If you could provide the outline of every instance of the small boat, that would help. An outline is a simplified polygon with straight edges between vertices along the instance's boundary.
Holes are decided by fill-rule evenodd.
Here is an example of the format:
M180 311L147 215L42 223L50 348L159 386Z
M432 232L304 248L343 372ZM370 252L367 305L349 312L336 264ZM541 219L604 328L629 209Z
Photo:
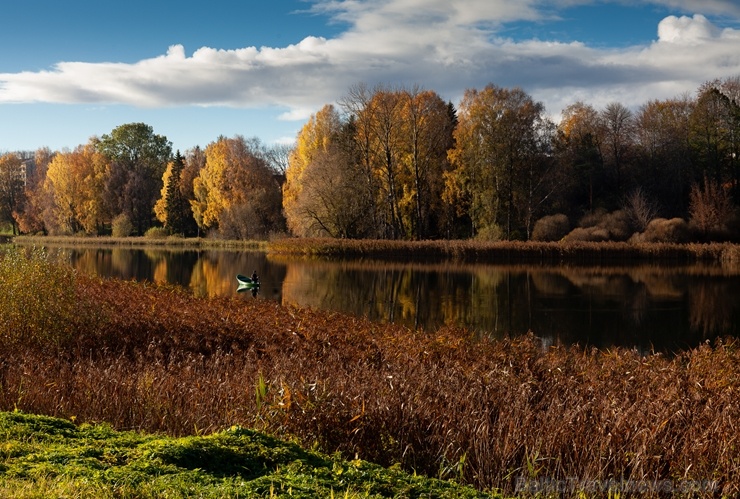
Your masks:
M236 277L238 283L238 287L237 291L242 290L253 289L257 289L260 285L259 280L253 280L252 278L245 276L239 273Z

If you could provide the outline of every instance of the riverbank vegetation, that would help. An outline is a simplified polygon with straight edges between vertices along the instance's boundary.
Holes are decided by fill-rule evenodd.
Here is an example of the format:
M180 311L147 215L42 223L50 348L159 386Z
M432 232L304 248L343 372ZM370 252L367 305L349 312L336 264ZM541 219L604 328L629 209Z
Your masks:
M150 237L123 237L17 236L12 240L18 245L27 247L74 246L118 247L163 247L175 249L226 249L263 251L273 256L282 255L316 258L343 259L367 259L403 262L432 262L445 261L475 263L521 264L621 265L657 263L665 265L678 264L711 263L730 269L740 266L740 245L732 243L686 243L568 242L532 242L510 241L491 242L474 240L401 241L397 240L364 240L321 238L275 238L269 241L257 240L231 240L206 238Z
M180 436L208 434L238 425L296 441L327 453L365 460L439 478L453 478L481 489L514 493L518 484L577 479L587 483L618 483L704 484L728 496L740 493L740 476L735 443L740 410L735 400L740 389L740 345L732 338L669 356L620 349L600 351L572 346L544 346L534 335L504 340L474 339L469 332L449 327L432 333L379 324L341 314L285 307L264 300L198 299L177 288L88 277L12 249L0 259L0 336L0 409L72 418L78 422L107 421L116 429L134 429Z
M122 237L98 236L94 237L78 236L34 236L26 235L13 237L12 240L16 245L41 247L56 246L130 247L163 247L175 249L227 249L265 251L269 249L269 241L259 240L244 240L205 238L185 238L177 236L154 234L149 234L141 237Z
M503 88L491 83L480 89L468 89L456 107L431 89L357 85L313 115L298 132L294 147L266 146L254 139L219 137L205 147L173 152L169 141L144 123L124 124L71 150L10 153L0 156L0 222L10 222L12 233L141 236L153 229L165 234L232 239L267 239L276 235L354 239L429 240L449 239L562 241L617 241L677 243L740 240L740 152L736 138L740 132L740 77L704 82L693 95L648 102L635 111L613 101L600 110L585 102L574 102L561 110L547 110L520 88ZM550 117L559 113L563 118L556 124Z
M732 243L692 244L608 242L531 242L511 241L491 242L471 240L405 241L379 240L357 240L322 238L284 238L271 241L266 248L269 253L325 258L364 258L394 260L403 262L432 260L437 261L492 262L503 264L525 263L534 264L559 264L563 263L589 265L644 263L651 262L686 264L705 262L729 266L740 265L740 246Z

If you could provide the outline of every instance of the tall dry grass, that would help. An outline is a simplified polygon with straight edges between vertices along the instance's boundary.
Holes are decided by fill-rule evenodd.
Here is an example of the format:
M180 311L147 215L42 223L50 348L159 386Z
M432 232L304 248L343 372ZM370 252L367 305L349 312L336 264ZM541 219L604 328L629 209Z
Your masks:
M208 432L238 423L301 439L304 443L389 465L395 463L428 475L461 479L482 489L499 488L513 493L519 478L534 479L716 481L718 490L731 496L740 493L740 453L736 444L740 419L740 351L735 340L708 345L667 358L660 355L642 356L631 350L596 351L572 347L544 347L533 335L502 341L473 340L466 331L447 328L435 333L414 332L395 325L381 325L339 314L283 307L265 300L197 299L177 289L75 276L73 312L64 318L65 340L50 334L51 340L0 342L0 407L73 418L79 421L109 421L118 428L160 431L177 435ZM5 338L11 332L0 321L0 334Z
M167 247L189 249L233 249L256 250L267 250L268 241L254 240L231 240L211 238L185 238L175 235L162 237L161 232L155 230L144 236L116 237L106 236L37 236L29 235L17 236L13 238L13 243L20 246L29 247L71 246L120 247L146 248L151 247Z
M402 261L432 261L449 260L464 261L469 263L488 262L507 264L558 264L565 263L577 265L623 265L649 263L671 263L688 264L702 262L720 262L731 260L730 256L737 254L739 245L729 243L686 243L592 242L587 241L529 242L512 241L488 242L468 240L403 241L381 240L354 240L319 238L313 239L307 238L297 239L285 238L271 241L267 247L270 254L286 254L312 257L349 258L373 258Z

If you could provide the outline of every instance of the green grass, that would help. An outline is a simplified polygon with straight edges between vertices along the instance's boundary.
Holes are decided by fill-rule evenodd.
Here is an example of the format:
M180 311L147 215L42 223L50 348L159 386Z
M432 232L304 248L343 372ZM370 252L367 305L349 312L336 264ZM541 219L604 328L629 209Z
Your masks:
M480 498L492 496L449 482L412 475L393 468L388 469L360 460L348 461L305 450L296 445L238 426L211 435L176 438L135 432L119 432L104 424L83 424L79 426L67 420L17 412L1 412L0 417L0 496L22 498L76 497L115 498L170 498L277 497L308 498L325 497L348 498L400 497L435 498Z

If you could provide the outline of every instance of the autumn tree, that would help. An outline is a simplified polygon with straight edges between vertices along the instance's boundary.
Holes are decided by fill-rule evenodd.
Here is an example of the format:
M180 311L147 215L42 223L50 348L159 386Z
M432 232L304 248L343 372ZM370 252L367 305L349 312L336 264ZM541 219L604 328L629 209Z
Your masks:
M740 205L740 75L727 78L720 83L720 91L727 97L729 109L728 118L728 145L730 174L735 203Z
M535 213L528 208L539 203L541 191L531 184L546 176L550 167L544 156L551 139L551 125L544 115L544 107L519 88L509 89L488 85L482 90L467 90L460 105L458 125L454 135L455 147L449 154L454 170L447 176L447 189L459 192L448 192L447 197L469 206L475 232L480 237L491 239L502 237L509 239L516 237L519 229L529 232Z
M172 146L165 136L155 134L152 127L143 123L132 123L119 126L108 135L103 135L98 144L98 150L108 158L109 166L106 181L107 202L112 215L124 214L129 217L140 235L152 224L154 206L160 194L163 175L172 154Z
M23 163L18 155L13 153L8 153L0 157L0 222L11 223L13 234L19 234L19 228L15 216L22 202L25 181L23 167Z
M562 112L562 119L558 125L554 145L556 159L558 163L556 176L561 188L554 201L555 210L577 218L584 213L596 209L606 188L606 178L603 166L602 143L603 134L601 129L597 111L590 105L579 101L566 107Z
M182 175L185 168L185 160L178 150L173 160L169 162L163 175L162 182L161 196L154 206L154 211L157 218L171 234L185 234L187 219L192 217L192 212L188 201L182 188Z
M364 82L350 87L347 93L340 101L341 107L344 111L353 130L352 139L352 145L353 155L356 156L357 165L363 176L363 184L367 190L367 195L371 197L373 201L366 214L370 225L375 228L371 237L383 237L384 232L382 210L384 202L380 203L378 199L379 181L374 172L377 152L374 146L374 131L373 122L375 118L373 109L370 105L374 93Z
M73 153L64 153L56 156L49 167L45 181L45 189L52 201L45 222L50 231L55 234L64 233L73 234L79 231L81 225L77 217L79 212L78 205L81 201L81 195L78 191L79 168L81 161L76 161L82 155Z
M415 87L409 90L379 86L372 90L363 85L352 86L341 102L354 130L354 154L365 179L364 186L375 199L367 217L372 217L377 237L418 239L443 232L440 228L447 213L442 202L443 174L448 165L446 152L452 143L452 132L456 117L453 109L434 92Z
M304 126L298 136L296 152L300 151L306 157L310 157L300 175L301 188L292 202L286 206L286 215L294 233L303 236L325 236L339 238L359 238L372 234L373 228L368 215L373 205L373 199L368 191L353 140L355 130L352 122L341 123L334 112L327 113L321 111L334 111L326 106ZM316 147L309 152L305 147L311 143L317 128L329 133L327 137L313 142ZM292 162L288 172L287 188L296 181ZM299 165L303 164L296 154L291 158Z
M401 146L402 150L403 194L399 207L406 234L416 239L423 239L441 228L446 210L442 203L442 195L444 188L443 172L448 171L447 150L452 147L452 136L456 117L448 105L434 92L415 88L404 92L404 106L402 114Z
M688 195L688 188L694 180L691 170L691 150L689 144L689 120L693 107L693 100L686 96L676 98L661 101L655 100L649 101L640 108L635 118L636 153L639 166L637 182L644 195L651 199L671 216L683 216L686 210Z
M606 166L611 170L614 188L612 192L618 197L622 195L626 183L625 174L633 147L635 126L632 112L621 103L615 102L609 104L599 113L602 135L602 153Z
M400 201L403 196L403 182L398 178L401 174L402 144L402 130L403 123L402 113L404 101L402 93L380 88L373 94L368 110L375 118L371 122L372 130L371 137L375 160L373 167L374 172L378 180L379 189L378 194L379 206L383 206L384 224L384 237L395 239L405 235L400 208Z
M20 209L16 217L21 233L33 233L46 232L46 228L43 221L43 213L48 207L48 199L43 188L48 166L52 160L55 154L47 146L39 149L34 153L33 164L34 168L30 172L26 172L26 180L23 199L23 205Z
M104 205L105 176L108 168L108 159L97 150L97 144L92 140L89 144L79 146L73 151L56 154L48 167L44 183L44 190L49 200L44 216L44 222L49 231L55 233L76 233L81 231L91 235L102 232L103 220L106 216Z
M186 202L186 206L183 208L187 216L183 219L185 235L196 236L200 235L201 224L196 221L195 214L192 208L192 204L197 201L194 190L195 179L200 175L201 170L205 167L206 161L205 151L197 146L186 151L184 158L184 167L180 175L180 189L182 197Z
M696 175L697 182L706 177L721 185L731 180L733 176L732 168L735 130L733 115L733 102L720 89L720 82L707 82L700 88L698 97L690 118L691 142L694 160L697 168Z
M237 239L245 239L266 237L270 232L284 230L285 225L281 210L282 198L278 181L265 160L243 137L238 136L231 139L223 137L208 145L205 151L206 161L205 165L194 182L194 198L191 202L193 213L201 228L217 230L221 237Z
M311 168L315 159L329 150L332 142L336 137L342 127L341 118L333 105L325 105L322 109L310 117L298 133L295 147L290 154L288 166L285 173L286 179L283 191L283 203L288 227L292 233L301 236L315 235L314 225L315 221L310 214L309 199L315 194L310 191L304 194L305 183L304 176Z

